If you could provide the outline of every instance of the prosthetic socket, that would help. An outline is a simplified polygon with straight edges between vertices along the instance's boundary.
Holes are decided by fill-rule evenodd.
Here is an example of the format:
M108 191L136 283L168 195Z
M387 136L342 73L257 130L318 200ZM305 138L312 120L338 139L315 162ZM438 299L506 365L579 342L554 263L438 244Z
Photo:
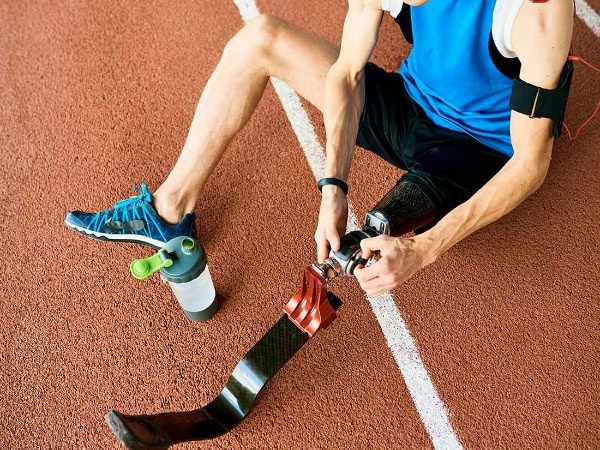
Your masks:
M363 239L374 237L382 234L394 236L398 236L412 231L429 223L435 219L436 215L435 207L419 187L413 183L400 179L396 185L383 197L373 209L366 214L365 223L361 229L349 232L342 237L339 250L331 252L330 257L322 264L313 264L312 268L317 271L328 281L336 277L342 276L353 275L355 268L361 264L365 264L366 260L362 258L360 243Z

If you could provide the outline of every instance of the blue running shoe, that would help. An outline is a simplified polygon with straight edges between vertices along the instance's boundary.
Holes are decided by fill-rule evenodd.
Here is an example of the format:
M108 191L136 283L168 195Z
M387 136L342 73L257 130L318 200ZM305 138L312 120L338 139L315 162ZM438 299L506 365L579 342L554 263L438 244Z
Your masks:
M178 224L172 225L163 222L152 205L152 194L148 190L145 183L141 183L141 188L133 187L139 195L117 202L113 209L94 213L86 213L78 211L69 212L65 218L65 224L79 233L96 239L140 243L156 249L162 248L169 240L182 235L195 238L195 219L194 214L186 214Z

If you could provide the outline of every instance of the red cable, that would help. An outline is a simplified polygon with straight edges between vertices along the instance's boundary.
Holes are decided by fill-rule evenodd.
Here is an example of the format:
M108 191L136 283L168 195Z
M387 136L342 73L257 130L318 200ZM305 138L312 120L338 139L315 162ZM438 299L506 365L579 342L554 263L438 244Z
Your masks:
M569 56L568 59L572 61L579 61L583 63L589 67L600 73L600 69L587 62L587 61L582 58L578 56Z
M600 108L600 99L594 111L594 112L577 130L574 136L573 137L568 127L564 122L563 126L567 133L569 140L575 140L578 136L579 135L581 130L594 118Z
M573 137L569 129L565 123L562 124L567 133L569 140L575 140L578 136L583 128L594 118L600 109L600 99L593 113L577 130ZM600 73L600 69L592 65L582 58L577 56L569 56L568 59L572 61L579 61L583 63L594 70Z

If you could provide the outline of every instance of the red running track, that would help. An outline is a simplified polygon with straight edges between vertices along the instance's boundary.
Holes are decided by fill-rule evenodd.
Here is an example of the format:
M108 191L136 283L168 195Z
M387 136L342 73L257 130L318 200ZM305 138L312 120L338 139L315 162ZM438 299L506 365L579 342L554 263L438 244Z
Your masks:
M209 254L212 274L223 303L217 315L207 324L187 322L167 287L157 278L139 283L128 274L128 262L151 252L138 246L109 244L82 238L63 226L64 213L75 208L91 210L108 207L143 179L155 189L172 167L185 137L198 97L227 41L243 24L236 6L231 1L123 2L112 0L100 3L5 2L0 4L0 195L0 230L4 240L0 341L0 447L14 449L121 449L102 417L109 408L135 413L193 409L217 395L238 359L280 317L282 305L296 289L302 267L315 260L314 231L319 201L312 174L273 88L269 87L256 115L231 146L203 194L196 210L200 237ZM600 129L596 118L575 141L557 141L550 173L543 187L513 213L462 242L393 293L439 395L450 412L451 425L464 448L597 448L600 441L599 257L600 186L597 182ZM209 442L186 444L179 448L267 449L282 448L431 448L430 439L370 307L354 280L343 280L332 288L346 302L334 324L311 341L269 384L248 419L230 434ZM258 8L293 21L334 42L339 40L346 2L262 0ZM354 209L360 218L399 177L399 172L359 149L350 179ZM587 118L600 96L598 76L578 65L566 121L572 127ZM392 71L409 50L388 16L373 60ZM575 31L575 53L600 66L598 38L578 19ZM322 119L314 108L305 105L323 143ZM600 1L589 2L599 12Z

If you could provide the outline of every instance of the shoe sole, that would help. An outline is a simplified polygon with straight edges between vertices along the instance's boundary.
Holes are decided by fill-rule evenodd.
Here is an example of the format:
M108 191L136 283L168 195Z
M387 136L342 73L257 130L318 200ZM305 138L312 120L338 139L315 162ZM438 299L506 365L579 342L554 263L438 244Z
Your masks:
M164 247L165 243L149 237L141 235L121 234L123 235L108 234L89 230L70 223L65 220L65 224L70 228L80 234L97 240L106 241L124 242L141 244L149 246L155 249L160 249Z

